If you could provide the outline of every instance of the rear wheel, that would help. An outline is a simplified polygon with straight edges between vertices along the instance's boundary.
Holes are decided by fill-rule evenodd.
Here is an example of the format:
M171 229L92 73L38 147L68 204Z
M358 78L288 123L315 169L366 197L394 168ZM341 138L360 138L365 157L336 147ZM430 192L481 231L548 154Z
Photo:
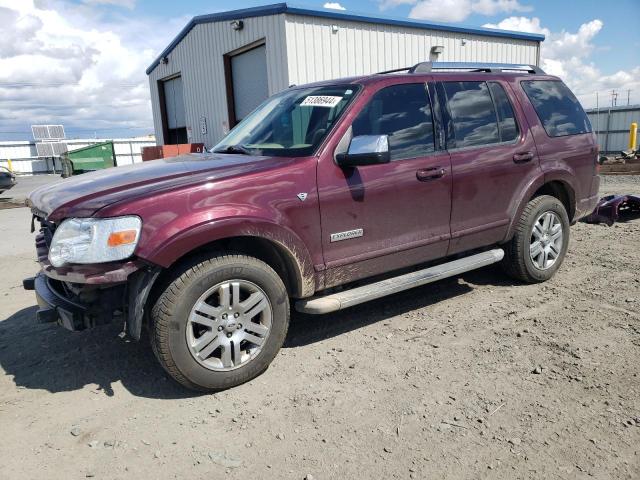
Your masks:
M280 277L266 264L252 257L237 255L221 255L208 258L201 258L181 267L159 296L152 310L152 343L157 357L167 372L180 383L191 389L213 391L233 387L256 377L266 369L284 342L289 322L289 303L286 289Z
M568 216L564 205L555 197L544 195L532 199L525 208L516 226L515 234L509 243L505 244L505 256L502 262L503 269L511 276L519 280L531 283L542 282L547 280L553 276L563 262L568 246L570 229Z

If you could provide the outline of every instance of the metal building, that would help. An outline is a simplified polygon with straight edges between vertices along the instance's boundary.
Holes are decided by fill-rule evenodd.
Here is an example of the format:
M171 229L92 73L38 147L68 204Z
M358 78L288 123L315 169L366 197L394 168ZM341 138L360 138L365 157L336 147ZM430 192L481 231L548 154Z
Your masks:
M586 112L591 122L593 131L597 133L598 141L601 152L605 154L617 154L629 148L629 135L630 127L633 122L640 124L640 105L625 106L607 107L597 109L588 109Z
M209 148L219 141L230 129L270 95L286 89L291 85L371 73L414 65L425 60L494 62L539 65L540 47L543 35L367 16L331 10L315 10L280 4L200 16L193 18L147 70L150 86L155 130L158 144L202 142Z

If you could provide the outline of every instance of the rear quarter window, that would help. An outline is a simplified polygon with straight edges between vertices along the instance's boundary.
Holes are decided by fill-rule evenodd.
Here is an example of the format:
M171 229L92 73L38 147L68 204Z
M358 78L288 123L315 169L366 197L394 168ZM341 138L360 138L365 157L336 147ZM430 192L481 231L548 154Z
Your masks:
M576 98L566 85L560 81L546 80L521 81L522 87L532 104L547 134L551 137L557 137L588 133L592 131L591 125L582 107Z

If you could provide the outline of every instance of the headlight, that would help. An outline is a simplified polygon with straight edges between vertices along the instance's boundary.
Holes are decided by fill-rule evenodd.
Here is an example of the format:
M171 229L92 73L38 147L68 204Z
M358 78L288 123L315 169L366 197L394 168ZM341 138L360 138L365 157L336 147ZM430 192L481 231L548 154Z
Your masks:
M68 263L87 264L102 263L125 259L132 255L138 243L142 223L140 218L136 216L127 216L114 218L73 218L65 220L55 231L49 252L49 261L55 267L60 267Z

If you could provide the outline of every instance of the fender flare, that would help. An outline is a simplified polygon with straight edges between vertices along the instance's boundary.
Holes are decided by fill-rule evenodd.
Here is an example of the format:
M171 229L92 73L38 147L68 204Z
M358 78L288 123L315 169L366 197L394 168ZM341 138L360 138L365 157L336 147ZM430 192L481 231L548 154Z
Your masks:
M574 180L570 172L560 170L556 170L551 172L546 172L532 180L523 191L519 198L518 205L514 215L511 219L505 236L502 242L506 242L512 238L514 234L517 221L519 220L527 204L538 190L547 184L555 181L562 183L567 190L569 197L569 201L575 210L576 192L574 186ZM567 212L570 216L572 212Z

